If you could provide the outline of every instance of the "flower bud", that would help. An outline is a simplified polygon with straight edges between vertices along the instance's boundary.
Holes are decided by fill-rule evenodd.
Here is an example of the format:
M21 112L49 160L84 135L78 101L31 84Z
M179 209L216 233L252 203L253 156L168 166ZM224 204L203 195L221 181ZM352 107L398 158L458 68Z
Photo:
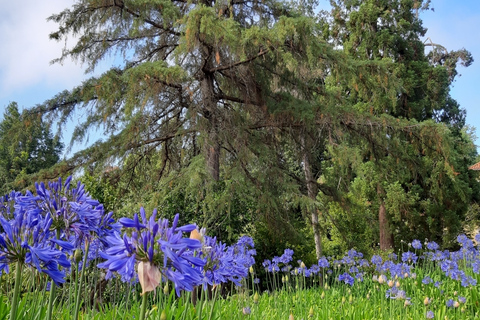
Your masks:
M81 249L79 248L77 248L74 253L74 259L77 264L82 260L83 253Z
M163 290L164 294L167 295L169 294L169 286L168 282L167 282L164 287Z
M160 318L160 320L167 320L167 318L166 311L164 310L162 310Z
M259 298L258 292L257 291L254 295L254 296L253 300L255 304L258 304Z

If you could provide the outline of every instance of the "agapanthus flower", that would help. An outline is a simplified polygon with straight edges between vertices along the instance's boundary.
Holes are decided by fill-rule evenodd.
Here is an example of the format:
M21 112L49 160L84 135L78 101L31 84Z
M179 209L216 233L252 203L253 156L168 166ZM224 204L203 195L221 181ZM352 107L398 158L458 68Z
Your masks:
M412 247L417 250L421 249L422 247L422 245L420 241L416 239L412 241Z
M439 245L436 242L432 241L430 242L428 242L427 245L427 249L432 250L437 250L439 249Z
M210 285L224 283L231 281L240 287L240 280L248 276L249 268L254 265L254 260L252 256L256 254L253 248L253 241L247 237L241 237L236 245L228 246L214 238L205 235L203 246L198 250L198 255L204 262L204 266L200 269L203 275L202 283L205 289Z
M152 290L163 281L169 278L174 284L178 296L181 290L191 291L195 285L201 283L202 275L197 267L203 267L204 263L202 259L193 256L190 252L202 247L199 240L183 237L183 233L196 229L195 225L178 226L179 214L175 216L171 226L167 218L156 220L156 209L148 220L144 209L140 208L140 219L137 213L133 219L123 218L118 221L128 230L121 237L117 234L105 237L109 246L104 252L99 253L106 261L98 265L98 267L108 269L107 277L111 277L114 271L121 275L123 281L131 281L135 276L135 266L137 266L138 278L143 282L142 289L145 293ZM131 236L126 235L131 232Z
M251 310L250 307L243 307L242 312L244 315L249 315L251 314Z
M344 273L338 277L338 280L345 283L351 285L349 286L353 286L355 280L350 274L346 273Z
M433 282L433 281L429 276L425 276L423 280L422 281L423 284L429 284Z
M116 223L113 217L113 212L105 213L103 205L91 197L79 181L75 187L70 186L72 178L70 175L63 184L61 177L56 181L45 183L35 183L36 195L28 192L24 195L16 196L16 206L28 212L31 216L36 216L40 215L44 217L48 214L52 220L50 227L54 235L61 240L73 242L75 248L82 248L85 244L85 240L91 241L93 238L97 238L101 241L108 236L120 231L120 224ZM103 242L104 247L107 244Z
M371 259L371 263L377 266L381 265L383 261L381 257L382 256L377 255L373 255Z
M393 261L396 261L398 258L397 254L393 253L395 252L390 252L392 253L389 253L388 258Z
M282 255L279 260L279 262L281 262L285 264L287 264L292 261L292 259L294 252L293 250L286 248L288 249L285 249L283 254Z
M454 303L454 300L453 299L449 299L446 301L446 305L448 308L452 308Z
M408 251L403 253L402 254L402 261L405 262L411 263L415 264L418 259L417 255L415 253Z
M74 248L67 242L57 241L49 230L52 220L48 213L45 218L41 215L26 211L22 207L16 206L14 212L9 214L13 218L7 221L4 217L6 214L0 215L0 226L3 231L0 235L0 271L4 270L8 273L8 265L17 262L35 267L38 271L46 274L58 285L64 282L65 272L58 267L70 268L70 263L67 259L65 253L55 247L56 244L68 250ZM10 201L16 201L15 198Z
M434 317L434 312L432 311L427 311L426 316L427 319L433 319Z
M321 268L326 268L330 267L330 263L329 262L325 257L321 257L318 261L318 266Z

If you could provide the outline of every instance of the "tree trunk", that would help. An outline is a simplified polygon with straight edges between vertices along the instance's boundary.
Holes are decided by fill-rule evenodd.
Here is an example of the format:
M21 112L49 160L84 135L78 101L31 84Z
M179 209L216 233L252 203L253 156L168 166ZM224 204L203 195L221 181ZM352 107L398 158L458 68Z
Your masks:
M303 157L304 171L307 189L308 196L313 202L316 201L316 197L318 192L318 189L316 181L312 172L311 163L311 150L309 141L309 137L304 133L302 138L303 146ZM309 206L309 213L311 217L311 222L313 230L314 236L315 248L317 259L319 259L322 255L322 248L321 235L319 225L319 211L313 206Z
M207 134L204 146L204 151L207 169L214 181L219 181L220 179L219 165L220 155L220 145L218 136L219 124L217 105L215 97L214 75L209 70L213 67L212 58L212 48L205 46L203 48L204 67L202 68L203 74L201 81L200 88L202 95L203 115L208 121L207 126Z
M377 193L379 200L380 204L379 209L379 221L380 243L380 250L385 251L393 248L393 236L390 230L389 222L384 202L382 198L384 193L379 184L377 187Z
M210 132L205 148L206 156L206 160L207 168L210 174L214 181L219 181L220 179L219 165L220 153L220 146L218 142L218 138L216 132Z

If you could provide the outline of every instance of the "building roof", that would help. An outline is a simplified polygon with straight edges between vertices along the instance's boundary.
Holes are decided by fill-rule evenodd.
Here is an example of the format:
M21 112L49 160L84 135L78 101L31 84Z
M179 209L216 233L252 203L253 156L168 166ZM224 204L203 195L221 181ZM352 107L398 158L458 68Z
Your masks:
M480 170L480 162L477 163L469 167L468 169L473 170Z

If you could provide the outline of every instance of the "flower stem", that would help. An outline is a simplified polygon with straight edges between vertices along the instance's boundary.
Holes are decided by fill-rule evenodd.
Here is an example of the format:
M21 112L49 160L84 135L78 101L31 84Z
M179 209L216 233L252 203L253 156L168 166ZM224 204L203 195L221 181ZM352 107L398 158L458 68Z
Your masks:
M81 296L83 281L85 273L86 265L87 258L89 249L89 240L85 241L85 251L84 256L81 273L80 277L80 281L78 291L76 296L75 307L74 318L72 319L76 320L78 319L79 309L80 308Z
M19 296L21 284L22 273L22 269L23 265L22 261L18 260L16 264L16 273L14 290L14 294L11 308L10 317L11 320L15 320L17 311Z
M145 318L146 310L147 300L148 292L144 292L146 293L143 293L142 298L141 312L140 313L139 320L144 320Z
M54 301L56 297L56 285L52 279L50 282L50 284L49 301L47 315L47 320L51 320L52 319L53 307Z

